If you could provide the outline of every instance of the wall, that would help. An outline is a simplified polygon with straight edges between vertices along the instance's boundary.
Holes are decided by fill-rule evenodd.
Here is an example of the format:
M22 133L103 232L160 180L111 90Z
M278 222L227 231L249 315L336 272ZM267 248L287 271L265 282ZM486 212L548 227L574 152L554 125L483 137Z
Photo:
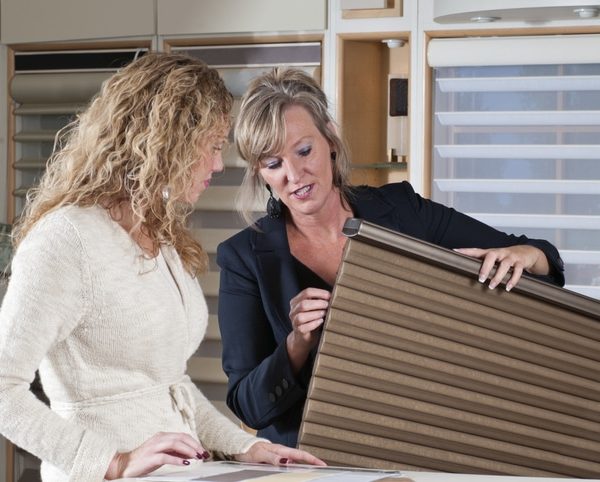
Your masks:
M5 194L7 190L7 128L7 78L4 73L6 69L2 68L0 78L0 172L2 173L0 176L0 222L6 222L7 218L7 210L6 206L7 198ZM0 45L0 65L7 66L7 49L4 45Z

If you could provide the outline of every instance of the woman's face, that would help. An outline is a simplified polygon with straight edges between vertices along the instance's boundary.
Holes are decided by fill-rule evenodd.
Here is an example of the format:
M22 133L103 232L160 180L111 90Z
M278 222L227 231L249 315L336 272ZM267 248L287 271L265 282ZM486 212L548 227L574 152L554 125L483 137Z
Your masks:
M308 111L302 106L294 105L287 108L284 112L284 120L286 136L285 143L283 150L274 156L262 159L260 163L259 172L265 182L271 186L281 200L288 208L293 216L313 215L318 213L333 200L340 198L334 188L331 159L331 148L326 138L320 133Z
M213 173L223 171L222 150L226 139L226 135L219 135L201 147L198 158L192 166L191 175L192 179L190 187L187 192L185 198L186 203L195 204L198 200L201 194L207 189L210 184Z

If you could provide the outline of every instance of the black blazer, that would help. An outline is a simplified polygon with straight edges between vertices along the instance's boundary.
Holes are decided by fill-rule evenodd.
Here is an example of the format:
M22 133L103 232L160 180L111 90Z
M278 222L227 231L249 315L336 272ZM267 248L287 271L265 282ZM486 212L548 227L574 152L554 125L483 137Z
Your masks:
M288 243L284 216L278 219L262 218L257 222L259 230L247 228L218 246L217 261L220 267L219 322L223 346L223 367L228 377L227 405L246 424L258 430L258 435L288 446L295 446L314 360L315 352L297 377L292 372L286 352L286 339L292 328L289 318L289 301L305 286L300 286ZM376 188L364 186L354 188L351 204L355 216L394 230L449 248L464 248L469 247L488 248L522 244L535 245L544 251L552 268L551 275L539 278L563 286L562 262L557 251L549 242L505 234L441 204L425 199L416 194L409 183L404 182Z

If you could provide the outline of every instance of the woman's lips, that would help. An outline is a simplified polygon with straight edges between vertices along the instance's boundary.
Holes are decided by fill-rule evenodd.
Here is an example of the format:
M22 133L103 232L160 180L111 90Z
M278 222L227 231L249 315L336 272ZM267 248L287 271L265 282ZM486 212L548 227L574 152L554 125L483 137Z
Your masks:
M309 196L312 191L313 187L313 183L309 185L303 186L302 188L298 189L292 193L297 199L305 199Z

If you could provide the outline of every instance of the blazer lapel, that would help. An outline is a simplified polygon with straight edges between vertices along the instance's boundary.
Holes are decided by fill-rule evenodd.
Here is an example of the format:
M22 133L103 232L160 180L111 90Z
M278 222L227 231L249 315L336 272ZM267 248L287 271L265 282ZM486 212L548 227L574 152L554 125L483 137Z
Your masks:
M287 334L291 326L289 319L289 302L300 290L293 259L290 252L284 218L280 217L276 219L264 218L259 225L260 231L255 232L253 237L254 243L253 248L255 252L260 274L261 290L269 299L264 301L265 310L271 311L271 318L277 319Z

